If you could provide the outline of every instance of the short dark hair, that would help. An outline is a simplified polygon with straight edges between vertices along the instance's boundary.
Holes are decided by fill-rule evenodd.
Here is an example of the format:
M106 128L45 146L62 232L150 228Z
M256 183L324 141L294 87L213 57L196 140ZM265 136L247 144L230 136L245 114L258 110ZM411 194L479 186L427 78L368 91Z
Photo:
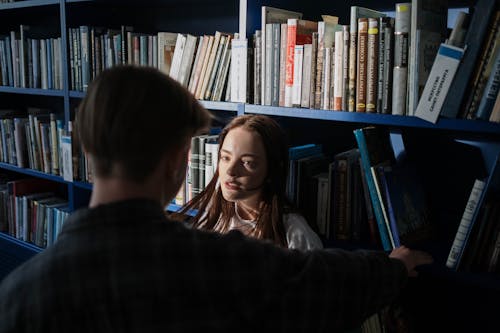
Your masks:
M210 113L183 87L177 82L154 68L124 65L103 71L90 85L86 95L80 105L76 115L75 127L84 150L92 156L96 176L106 177L112 174L114 166L119 165L125 178L136 181L142 181L152 172L166 152L177 148L189 138L208 128L210 121Z

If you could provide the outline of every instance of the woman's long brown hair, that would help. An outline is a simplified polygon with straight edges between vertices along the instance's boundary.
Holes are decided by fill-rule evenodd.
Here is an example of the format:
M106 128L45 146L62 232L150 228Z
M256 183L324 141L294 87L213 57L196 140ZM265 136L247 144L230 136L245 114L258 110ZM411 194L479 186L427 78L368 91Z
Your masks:
M256 222L256 237L271 240L278 245L286 248L287 244L283 222L283 216L286 200L285 196L288 160L288 151L284 133L280 126L271 118L263 115L242 115L234 118L222 131L219 137L219 143L218 158L220 158L220 150L224 142L227 133L233 129L240 127L260 135L265 148L268 167L268 174L266 178L262 194L262 199L259 216ZM201 193L189 202L177 213L170 215L175 219L179 219L192 209L198 209L197 213L190 221L194 227L207 230L213 230L219 219L223 226L222 231L227 231L230 220L235 214L235 205L225 200L218 184L219 174L217 169L211 181Z

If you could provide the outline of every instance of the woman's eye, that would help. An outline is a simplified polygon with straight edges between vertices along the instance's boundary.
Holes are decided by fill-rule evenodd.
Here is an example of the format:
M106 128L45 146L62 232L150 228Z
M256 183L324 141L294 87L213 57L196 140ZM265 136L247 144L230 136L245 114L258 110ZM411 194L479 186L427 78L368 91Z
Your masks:
M222 161L228 161L229 159L229 157L227 156L221 156L220 159Z

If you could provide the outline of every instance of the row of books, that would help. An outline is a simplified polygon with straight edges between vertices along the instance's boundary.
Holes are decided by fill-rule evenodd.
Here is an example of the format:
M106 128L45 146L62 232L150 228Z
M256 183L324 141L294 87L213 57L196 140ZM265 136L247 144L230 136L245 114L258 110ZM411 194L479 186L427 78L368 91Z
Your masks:
M386 13L357 6L351 6L350 23L340 25L337 16L323 15L323 20L318 22L302 19L302 13L262 6L262 28L254 34L253 104L289 106L356 112L374 112L401 115L413 115L421 88L425 83L429 68L423 65L432 62L440 42L446 38L447 9L442 1L435 1L424 8L419 0L412 3L397 3L395 7L396 15L395 19L387 17ZM425 15L427 26L423 29L421 21ZM432 33L433 39L426 37Z
M0 184L0 232L4 232L23 241L30 242L38 246L43 248L52 244L56 239L60 232L61 228L69 213L68 201L62 198L57 195L57 184L52 182L40 179L23 179L19 180L6 181Z
M12 30L8 35L0 35L0 83L4 86L27 88L56 89L63 89L62 76L63 70L61 56L61 37L47 38L37 37L37 32L30 36L30 31L31 27L27 25L20 25L19 31Z
M213 100L217 101L228 100L227 89L230 62L232 34L216 31L214 35L196 36L189 34L166 32L159 32L155 34L149 34L134 32L132 27L124 26L119 29L108 29L89 26L81 26L76 28L69 28L69 38L71 89L85 91L89 82L103 70L119 64L131 64L155 67L174 78L193 93L198 99Z
M424 185L427 181L423 176L421 168L416 165L415 156L410 156L403 143L396 155L392 137L387 129L371 126L353 130L358 145L361 167L361 172L364 189L370 198L367 219L370 223L372 211L382 246L387 252L401 245L417 245L435 238L437 232L436 216L432 214L429 194ZM454 270L492 272L500 272L500 227L498 223L500 216L500 157L498 157L486 178L475 180L460 220L449 222L458 226L454 240L450 246L446 266ZM457 206L455 202L442 201L440 208L446 210L445 205ZM461 192L460 185L451 191ZM450 177L454 179L455 175L451 173ZM451 189L445 186L448 193ZM428 156L434 156L430 151ZM443 179L444 184L448 181ZM450 218L446 216L440 218Z
M387 129L371 126L354 130L354 134L360 153L362 179L366 182L366 188L370 201L374 219L377 225L380 238L384 250L389 251L401 245L409 245L432 238L434 233L428 206L428 200L425 190L422 186L421 175L413 164L404 153L399 153L397 159L393 148L390 133Z
M494 14L488 27L489 27L483 43L483 49L474 74L473 79L470 84L471 89L464 104L461 116L468 119L479 119L500 122L500 98L498 93L500 82L500 10L497 10Z
M183 205L188 202L203 190L211 181L217 169L219 144L218 141L218 134L207 134L193 137L191 140L191 144L185 181L181 187L174 200L174 203L178 205Z
M448 37L447 21L448 11L445 1L414 0L407 3L395 3L395 18L390 18L383 12L357 6L351 6L350 24L340 24L336 16L322 14L322 21L317 22L303 19L301 13L266 6L262 7L261 29L254 33L248 54L240 57L248 57L249 71L245 89L234 89L247 92L230 97L234 101L276 106L299 107L357 112L375 112L399 115L414 115L426 85L430 85L429 90L434 93L439 90L441 99L446 100L443 116L486 120L499 122L500 101L494 109L498 93L498 63L496 56L498 33L498 13L492 0L479 0L473 15L461 11L453 29ZM444 92L432 86L436 77L428 81L432 65L437 58L439 47L444 44L462 51L464 59L457 62L458 69L456 77L449 75ZM455 96L464 96L464 106L457 102ZM235 68L234 72L245 73L246 69ZM245 85L239 81L231 84ZM447 96L448 89L452 92Z
M287 199L294 204L306 218L316 231L327 239L334 240L374 243L379 242L370 225L371 222L363 194L365 192L361 178L358 149L352 149L332 155L323 152L320 144L308 144L289 148L289 174L287 184Z
M62 162L61 163L62 154L60 153L61 139L64 132L64 125L62 120L57 118L56 115L48 110L36 108L28 108L27 112L12 110L0 110L0 161L12 164L22 168L29 168L51 174L60 175Z

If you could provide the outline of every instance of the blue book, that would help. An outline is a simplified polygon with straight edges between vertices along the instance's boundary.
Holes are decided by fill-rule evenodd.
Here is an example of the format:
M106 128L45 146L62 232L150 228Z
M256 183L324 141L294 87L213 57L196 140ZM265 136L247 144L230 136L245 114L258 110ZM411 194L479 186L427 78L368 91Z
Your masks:
M386 172L390 172L393 168L389 166L378 166L377 169L377 174L381 188L382 192L383 199L387 212L387 216L389 220L390 227L390 231L392 235L395 247L401 246L401 242L399 236L399 231L397 225L397 221L393 207L389 188L387 182L386 176Z
M391 224L394 239L398 239L401 244L410 246L423 241L431 239L434 235L434 227L430 219L428 200L418 173L416 167L408 163L404 162L383 170L383 179L386 183L387 197L387 203L390 219L392 219Z
M48 89L54 89L53 78L53 65L52 67L53 61L52 38L51 40L50 38L46 40L46 44L47 62L47 73Z
M289 150L289 166L287 182L286 187L286 192L287 198L290 202L295 203L297 199L297 178L298 166L297 168L298 160L300 159L312 156L317 156L322 155L322 145L318 144L305 144L305 145L290 147Z
M9 36L5 36L5 44L6 58L7 64L8 78L9 86L14 86L13 70L12 61L12 59L11 40Z
M379 231L382 245L385 251L389 251L393 249L394 245L391 239L387 225L377 191L377 189L371 167L386 162L391 165L395 159L390 140L389 132L381 128L370 127L354 130L354 134L360 151L362 169L364 173L373 208Z

